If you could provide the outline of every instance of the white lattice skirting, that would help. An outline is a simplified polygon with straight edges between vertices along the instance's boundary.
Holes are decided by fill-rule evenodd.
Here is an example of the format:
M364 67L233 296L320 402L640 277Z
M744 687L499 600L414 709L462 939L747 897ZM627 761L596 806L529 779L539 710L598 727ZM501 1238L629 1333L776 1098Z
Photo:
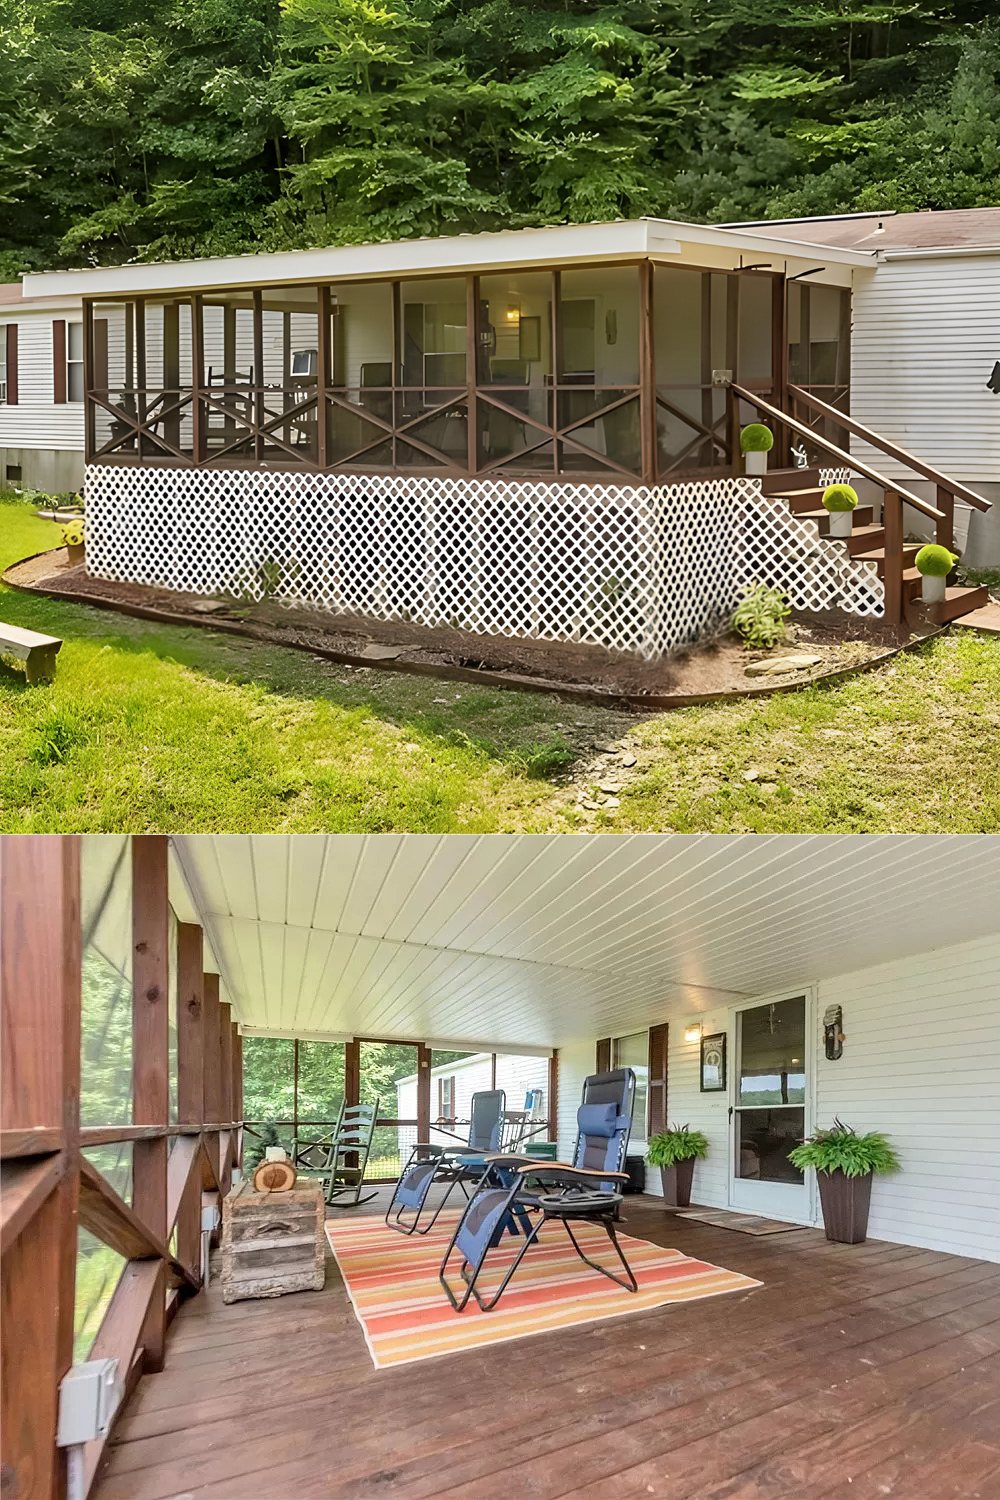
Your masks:
M586 488L556 483L216 470L90 466L86 479L87 569L97 577L210 595L227 593L436 626L449 625L477 633L593 643L652 659L715 631L736 605L744 584L755 579L784 590L794 606L807 611L838 607L856 615L881 616L884 591L873 564L854 562L840 544L821 539L814 523L794 519L783 503L767 499L744 477L655 488Z

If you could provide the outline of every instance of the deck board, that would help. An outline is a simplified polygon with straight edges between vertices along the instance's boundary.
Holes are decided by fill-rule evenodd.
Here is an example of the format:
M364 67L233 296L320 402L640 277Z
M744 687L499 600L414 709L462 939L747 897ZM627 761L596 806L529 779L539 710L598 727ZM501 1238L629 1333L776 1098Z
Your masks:
M628 1232L763 1280L762 1288L730 1297L676 1305L388 1370L374 1370L332 1257L325 1292L224 1306L218 1286L182 1306L170 1333L164 1372L144 1379L109 1444L95 1500L363 1500L378 1495L509 1500L515 1494L542 1498L657 1495L672 1500L793 1500L802 1496L1000 1499L1000 1265L874 1241L855 1247L830 1245L817 1230L759 1239L669 1215L655 1200L635 1199L628 1204Z

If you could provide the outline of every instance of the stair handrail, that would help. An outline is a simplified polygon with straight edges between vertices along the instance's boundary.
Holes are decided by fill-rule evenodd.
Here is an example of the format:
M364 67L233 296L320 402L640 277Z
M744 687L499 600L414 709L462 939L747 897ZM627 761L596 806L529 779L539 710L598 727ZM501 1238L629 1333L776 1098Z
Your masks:
M866 464L815 432L809 427L763 399L759 395L731 381L728 388L741 398L802 436L819 445L827 452L841 460L846 466L872 481L886 492L893 492L930 519L937 521L945 519L945 513L882 475Z
M811 407L820 414L834 419L854 435L860 437L889 456L953 495L962 498L981 511L992 509L992 503L960 483L946 476L898 445L871 430L851 416L829 405L799 386L789 383L787 389L794 398Z

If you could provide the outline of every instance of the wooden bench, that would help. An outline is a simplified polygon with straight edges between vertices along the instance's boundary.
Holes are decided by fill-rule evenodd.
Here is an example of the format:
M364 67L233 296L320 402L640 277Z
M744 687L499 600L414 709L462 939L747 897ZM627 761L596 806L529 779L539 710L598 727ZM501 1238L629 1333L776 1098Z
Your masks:
M53 680L55 674L57 654L61 648L62 640L0 622L0 659L16 664L25 671L27 682L32 685Z

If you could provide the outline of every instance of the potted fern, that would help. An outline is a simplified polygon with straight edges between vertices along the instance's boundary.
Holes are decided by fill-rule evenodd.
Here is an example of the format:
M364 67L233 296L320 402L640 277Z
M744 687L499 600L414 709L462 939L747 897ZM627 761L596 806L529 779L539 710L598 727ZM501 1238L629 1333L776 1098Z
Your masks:
M898 1157L884 1135L876 1132L861 1135L835 1117L833 1127L816 1132L788 1153L789 1159L799 1170L816 1169L827 1240L851 1244L862 1243L866 1239L872 1180L874 1173L890 1173L901 1169Z
M690 1202L695 1161L707 1154L709 1142L703 1132L684 1126L672 1127L650 1138L647 1148L648 1163L660 1169L664 1201L668 1206L687 1207Z
M740 439L741 450L744 456L746 475L763 476L767 470L767 454L774 445L774 437L770 429L760 423L750 423L741 430Z

